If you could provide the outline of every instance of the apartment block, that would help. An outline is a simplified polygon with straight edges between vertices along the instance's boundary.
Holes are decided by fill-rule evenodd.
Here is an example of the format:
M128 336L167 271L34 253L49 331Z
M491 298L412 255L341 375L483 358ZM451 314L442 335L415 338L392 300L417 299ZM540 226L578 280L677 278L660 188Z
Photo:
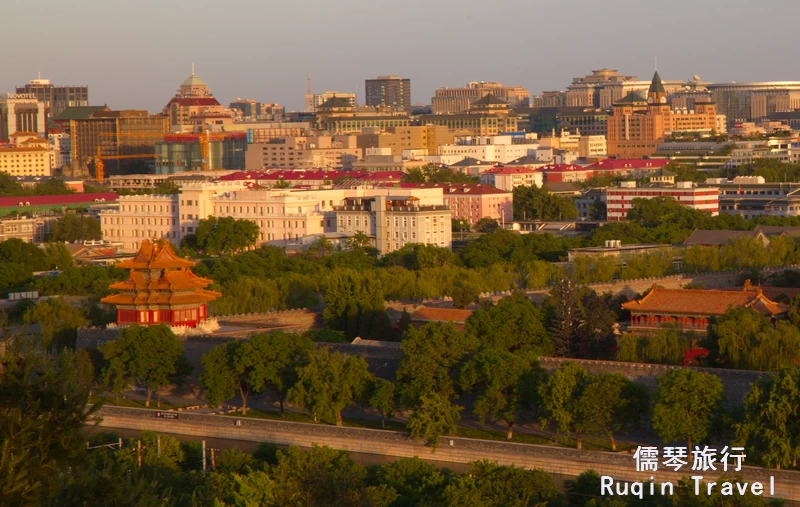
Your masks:
M406 196L385 196L346 198L343 204L335 208L336 232L353 234L360 232L375 239L375 246L382 255L414 243L424 243L446 248L452 248L452 216L449 208L443 204L425 204L415 195L420 189L409 191Z
M626 221L628 212L632 206L632 201L637 198L646 199L657 197L670 197L674 199L680 204L690 208L708 212L715 216L719 214L719 189L715 187L697 187L691 182L679 182L674 185L658 186L654 185L650 186L637 187L635 181L624 181L619 188L607 188L606 193L607 221Z
M399 110L410 111L411 103L411 90L410 79L405 79L398 76L380 76L375 79L369 79L365 81L366 106L385 107Z
M507 103L510 107L529 106L530 92L522 87L514 86L505 86L497 82L481 82L471 82L462 88L438 88L432 98L432 113L437 114L453 114L468 111L473 103L491 94Z
M136 195L119 197L119 210L109 210L100 213L104 240L121 244L124 252L136 252L142 238L167 238L176 245L187 235L195 232L200 220L213 216L250 220L259 227L258 244L286 245L308 236L337 231L335 207L342 205L347 198L407 196L409 190L400 188L299 190L285 189L249 189L245 180L223 182L184 184L179 195ZM414 195L424 206L437 205L442 208L442 190L438 188L414 190Z
M249 170L258 170L268 168L308 169L319 168L328 169L351 168L354 162L362 158L362 149L358 147L356 136L344 135L334 136L287 136L273 139L267 143L252 143L247 146L247 151L245 155L245 167Z
M516 186L532 186L541 187L543 184L543 174L539 170L523 167L496 167L480 174L481 183L493 186L505 192L511 192Z

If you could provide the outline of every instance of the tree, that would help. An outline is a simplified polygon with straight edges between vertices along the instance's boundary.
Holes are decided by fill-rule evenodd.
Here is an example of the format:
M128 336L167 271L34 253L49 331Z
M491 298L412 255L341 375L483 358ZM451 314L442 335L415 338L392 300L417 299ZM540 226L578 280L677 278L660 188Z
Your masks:
M320 506L341 507L387 507L396 499L396 495L380 486L366 486L367 471L364 467L350 460L347 452L314 445L311 450L302 450L293 446L278 452L279 463L271 471L275 481L274 498L280 499L282 505L290 507Z
M582 435L588 427L585 414L581 409L580 399L589 382L589 376L583 367L576 363L566 362L540 386L540 393L543 413L542 426L546 427L553 423L557 432L567 437L575 431L578 449L582 449Z
M310 355L314 350L314 343L306 336L277 331L272 333L261 333L250 338L238 353L237 360L240 364L246 364L251 368L250 381L253 389L257 392L268 390L274 391L278 397L281 415L284 416L284 403L290 390L298 381L298 369L307 363Z
M59 220L51 223L47 241L54 242L72 242L80 240L98 240L102 239L102 233L100 221L93 217L72 212L66 214Z
M601 221L606 220L607 206L605 202L600 199L595 199L590 206L589 215L591 219Z
M465 333L471 337L474 342L478 343L480 348L495 348L511 351L529 352L538 355L552 354L553 346L545 328L542 313L527 297L523 291L517 291L510 296L499 301L496 305L476 310L467 320L465 326Z
M709 435L714 419L720 412L724 388L718 376L687 369L677 369L662 375L658 380L658 386L654 394L654 404L652 416L653 428L663 441L668 442L686 440L690 450L693 444L702 441Z
M64 244L60 243L50 243L45 246L45 254L49 265L48 269L64 269L74 267L74 260L71 254Z
M358 336L363 338L378 339L387 339L391 331L385 308L382 284L369 273L361 273L351 270L343 270L332 273L328 280L325 295L325 308L323 312L323 318L327 327L345 332L346 337L351 340Z
M311 413L315 420L334 420L337 426L342 426L341 410L354 404L360 399L371 377L365 360L361 357L345 356L337 351L331 353L329 348L323 347L310 352L308 364L298 370L298 382L289 392L289 399Z
M144 430L141 434L140 438L142 446L141 453L138 449L138 443L131 439L127 447L120 450L117 459L132 469L138 466L139 457L143 466L155 468L167 468L178 469L180 464L184 459L184 453L180 443L176 438L164 435L159 435L152 431Z
M4 356L0 357L0 456L0 494L5 505L25 505L38 504L37 498L48 491L52 483L60 476L68 473L71 466L78 466L84 459L86 447L84 433L86 426L100 407L98 403L88 406L90 387L78 380L77 366L73 355L65 352L49 356L29 343L12 341Z
M242 357L240 351L245 342L235 341L213 347L210 351L201 357L201 363L203 367L203 371L199 378L199 382L204 389L204 394L210 407L218 406L222 402L235 396L238 392L242 399L242 414L247 415L247 398L251 391L250 376L252 369L251 364L240 364L238 360ZM249 356L246 362L250 363Z
M254 245L258 239L259 229L255 222L247 219L236 219L232 217L212 217L201 219L195 233L182 241L181 246L195 247L199 251L209 255L231 255Z
M477 343L474 337L456 330L452 323L432 322L420 328L410 328L401 346L401 354L397 371L397 381L404 406L411 407L417 406L423 396L434 393L439 393L448 397L455 393L454 377L457 366L465 355L476 348Z
M475 223L474 228L475 232L486 233L491 233L498 229L500 225L498 223L494 218L488 217L483 217Z
M159 408L161 389L170 383L181 383L186 376L191 373L191 367L185 358L182 343L166 325L160 324L153 326L131 326L122 329L117 340L104 343L99 348L108 364L104 370L103 377L107 383L111 383L115 393L135 379L147 392L146 406L149 407L152 395L155 390Z
M535 377L542 378L546 375L530 354L513 353L503 349L490 348L478 353L469 360L462 369L460 379L462 390L469 393L473 388L477 389L473 410L483 425L487 416L493 419L501 419L507 424L507 439L512 439L514 425L521 407L522 381L529 382L534 371L539 374Z
M551 194L546 187L526 186L521 186L514 187L513 194L513 213L516 220L534 219L549 220L570 220L578 217L578 212L572 198Z
M744 401L744 420L736 426L736 435L737 443L746 447L749 455L758 456L765 467L785 468L797 466L797 458L800 453L800 402L800 368L792 366L766 378L761 378L753 384Z
M452 232L468 232L472 230L468 220L461 218L457 218L452 220L451 224Z
M469 305L477 302L481 293L480 287L475 284L459 279L450 291L454 307L460 309L467 308Z
M638 427L642 419L647 413L649 409L649 394L645 386L628 380L620 374L604 374L589 377L588 382L584 387L577 402L578 419L583 421L584 431L589 434L602 435L609 438L613 451L616 451L615 432L624 432Z
M741 307L728 309L726 313L716 319L709 328L708 341L711 347L722 360L730 363L732 367L737 368L767 371L773 371L790 366L798 360L798 350L800 350L800 329L786 321L779 321L773 325L767 318L750 308Z
M68 187L63 180L56 178L52 178L40 181L33 187L33 195L61 195L74 193L74 190Z
M462 409L464 407L453 404L447 395L439 392L432 392L422 396L418 407L413 411L408 420L407 427L412 438L422 438L435 449L438 445L439 436L455 433Z
M380 411L381 417L381 425L385 429L385 419L394 417L394 412L396 408L396 391L393 383L384 379L378 378L374 378L371 383L368 390L368 404L372 407Z
M559 284L555 286L551 292L555 308L555 317L551 334L555 353L557 356L566 357L576 357L575 351L574 336L579 325L579 314L577 311L577 294L572 282L568 279L563 279Z
M180 187L172 181L165 180L156 187L153 192L155 194L168 194L175 195L180 194Z
M487 460L470 463L470 467L455 483L448 486L445 491L445 504L451 506L475 507L528 506L560 505L561 493L548 473L536 470L527 470L513 466L502 466Z
M402 458L379 467L376 472L376 479L373 483L384 485L397 493L398 497L391 507L415 507L427 505L443 505L443 497L444 489L450 479L446 470L442 470L431 464L415 458Z
M45 348L53 346L57 348L67 347L74 350L77 330L85 324L85 318L82 310L71 305L62 298L57 297L39 301L25 313L24 320L26 324L39 324L39 335Z

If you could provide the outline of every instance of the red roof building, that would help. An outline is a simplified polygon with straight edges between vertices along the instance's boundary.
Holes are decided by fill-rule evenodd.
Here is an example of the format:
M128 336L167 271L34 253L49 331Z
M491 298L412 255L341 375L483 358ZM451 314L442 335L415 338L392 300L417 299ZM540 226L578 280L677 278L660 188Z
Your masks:
M503 167L496 167L481 173L480 177L481 183L493 186L504 191L511 192L516 186L534 186L541 187L544 182L543 174L540 170L526 167L516 167L507 166Z
M359 183L378 185L393 185L402 183L403 171L334 171L312 170L265 170L263 171L238 171L219 178L219 181L247 181L257 185L269 187L274 185L279 181L285 181L295 187L305 186L310 187L333 184L338 180L349 180Z
M556 165L549 165L539 169L544 176L544 183L581 182L590 179L595 171L590 167L568 164L558 164Z
M513 220L513 194L487 184L458 184L426 183L418 186L422 188L442 188L444 205L450 207L453 219L466 220L472 226L483 217L493 218L498 222Z
M749 279L742 290L712 290L666 289L654 285L650 292L641 299L622 303L622 309L631 311L630 331L654 331L667 324L678 324L682 330L693 331L702 334L706 333L710 318L723 315L729 308L748 307L771 319L784 318L789 309L788 305L774 302L765 296L759 287L751 287Z
M444 308L436 308L420 306L411 315L411 323L416 327L420 327L430 322L438 322L453 323L457 329L462 330L467 319L472 315L473 311L471 310Z
M664 159L627 159L607 158L589 166L595 171L595 174L612 174L616 176L625 176L629 175L644 176L651 172L659 170L668 164L670 160Z
M116 306L117 310L117 324L122 326L135 324L144 325L166 324L172 326L186 326L194 328L207 318L207 303L221 297L221 293L206 289L213 281L194 275L190 268L196 263L177 256L166 239L152 243L145 238L133 259L121 262L116 267L130 270L129 277L124 281L111 284L109 288L119 292L101 299L101 302Z

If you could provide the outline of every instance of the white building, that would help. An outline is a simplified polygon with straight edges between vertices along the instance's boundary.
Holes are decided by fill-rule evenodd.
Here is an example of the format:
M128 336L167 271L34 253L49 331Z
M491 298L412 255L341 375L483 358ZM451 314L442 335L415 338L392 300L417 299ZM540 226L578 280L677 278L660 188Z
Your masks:
M177 244L186 236L195 232L200 220L213 216L252 220L259 228L258 244L283 244L300 240L304 237L329 232L337 232L335 208L349 198L408 196L410 190L395 188L375 188L308 190L278 189L248 189L242 181L185 184L178 195L145 195L123 196L119 198L119 209L102 212L100 217L104 240L121 243L124 252L136 252L143 238L164 237ZM413 189L413 194L423 206L435 205L444 207L442 188Z
M439 145L438 150L438 158L436 162L450 165L467 158L474 158L480 160L505 164L525 156L534 154L535 150L539 148L539 144L535 137L526 137L523 143L516 142L513 136L491 136L489 137L474 137L460 138L456 144L450 145Z
M51 164L54 169L59 169L70 162L71 142L69 134L65 133L61 133L57 134L48 134L48 140L50 144L51 152Z
M543 174L538 170L525 167L498 167L488 170L480 175L481 183L491 185L503 191L510 192L517 186L532 186L541 187L543 183Z
M354 234L360 232L374 238L376 247L381 254L385 254L412 243L425 243L447 248L452 248L452 219L450 209L442 203L436 204L424 204L420 198L416 197L422 189L406 189L406 196L384 196L353 198L346 199L342 205L335 208L337 232Z

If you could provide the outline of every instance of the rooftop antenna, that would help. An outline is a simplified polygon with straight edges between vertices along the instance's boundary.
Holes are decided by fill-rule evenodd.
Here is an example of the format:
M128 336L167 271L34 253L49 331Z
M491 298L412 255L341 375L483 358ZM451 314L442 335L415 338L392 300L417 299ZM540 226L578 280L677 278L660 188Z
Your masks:
M39 70L38 75L38 79L41 80L41 73Z
M194 76L195 76L195 70L194 63L192 63L191 66L192 72L191 70L191 75Z
M655 70L657 73L657 57L654 57L654 64Z
M308 74L307 79L307 94L311 94L311 81L310 74Z

